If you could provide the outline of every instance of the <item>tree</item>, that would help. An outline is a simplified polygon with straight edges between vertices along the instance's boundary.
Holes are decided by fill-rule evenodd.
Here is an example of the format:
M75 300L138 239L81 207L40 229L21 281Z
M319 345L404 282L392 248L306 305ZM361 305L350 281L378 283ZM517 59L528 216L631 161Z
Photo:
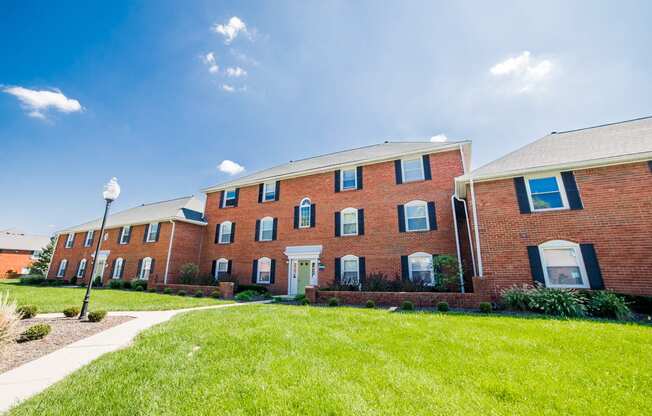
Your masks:
M54 250L55 239L53 236L47 246L43 249L39 255L38 259L32 264L30 270L30 274L44 276L47 272Z

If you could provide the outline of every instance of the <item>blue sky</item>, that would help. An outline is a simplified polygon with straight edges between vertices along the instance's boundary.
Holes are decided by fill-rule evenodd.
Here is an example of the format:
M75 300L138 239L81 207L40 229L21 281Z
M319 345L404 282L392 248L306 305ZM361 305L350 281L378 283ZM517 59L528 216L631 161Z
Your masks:
M0 186L3 196L0 206L0 229L14 227L28 232L49 234L61 228L97 217L102 209L101 189L111 176L118 176L123 192L113 209L197 193L201 188L232 178L217 168L224 159L236 162L249 172L302 157L394 139L445 136L450 140L473 139L473 160L476 167L549 132L652 115L652 2L472 2L284 1L265 2L175 1L31 2L3 0L0 31Z

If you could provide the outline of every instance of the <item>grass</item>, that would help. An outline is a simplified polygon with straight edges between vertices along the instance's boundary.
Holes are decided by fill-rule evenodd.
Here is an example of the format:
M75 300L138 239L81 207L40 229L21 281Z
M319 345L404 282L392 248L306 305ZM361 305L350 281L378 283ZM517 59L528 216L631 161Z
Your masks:
M209 297L203 298L185 297L153 293L106 289L94 289L91 293L90 310L104 309L109 311L152 310L168 310L210 305L225 302L220 300L216 300ZM56 287L23 285L19 284L17 280L0 280L0 293L8 292L11 298L16 300L18 305L29 304L38 306L38 313L51 312L60 312L67 306L81 306L85 293L85 288Z
M200 311L181 315L140 335L130 348L104 356L14 409L12 415L86 415L91 414L140 415L266 415L371 415L440 414L463 415L652 414L652 401L649 394L652 388L652 332L650 327L603 322L423 313L392 313L380 310L263 305L252 305L235 308Z

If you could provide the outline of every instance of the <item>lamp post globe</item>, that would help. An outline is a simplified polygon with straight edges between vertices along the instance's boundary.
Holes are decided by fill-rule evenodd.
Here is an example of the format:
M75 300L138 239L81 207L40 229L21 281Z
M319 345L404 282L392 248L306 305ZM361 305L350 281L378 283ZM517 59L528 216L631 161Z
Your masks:
M103 238L107 215L111 203L118 198L121 190L117 180L114 176L104 187L104 190L102 194L106 202L104 213L93 259L93 264L90 277L87 284L87 288L81 310L79 318L81 320L86 318L88 311L88 307L92 285L98 261L99 252Z

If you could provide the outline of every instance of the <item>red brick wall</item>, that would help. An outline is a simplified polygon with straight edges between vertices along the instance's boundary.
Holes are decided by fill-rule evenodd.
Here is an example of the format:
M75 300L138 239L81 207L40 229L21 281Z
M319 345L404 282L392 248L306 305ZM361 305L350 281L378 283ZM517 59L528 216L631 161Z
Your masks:
M10 270L20 274L24 267L28 267L32 264L33 260L31 259L32 251L20 250L0 250L0 278L6 278Z
M516 284L532 283L526 245L538 245L549 240L566 240L578 243L590 243L594 244L606 288L625 293L652 295L652 175L646 163L629 164L573 171L585 209L520 214L517 203L512 179L475 183L482 256L487 287L496 294L503 288Z
M334 275L334 259L349 254L366 257L366 273L382 271L391 277L400 272L400 256L420 251L441 254L455 254L452 213L450 197L453 192L453 178L463 173L459 150L430 154L432 180L396 185L394 163L390 161L364 166L362 190L334 193L334 173L330 172L280 181L280 201L258 203L258 184L240 188L238 207L219 209L220 192L207 194L205 214L209 224L203 241L201 273L210 273L212 260L224 257L233 261L232 271L244 283L251 283L252 260L265 256L276 260L276 280L271 291L280 295L288 292L288 261L283 252L287 246L308 245L324 245L320 261L327 267L319 272L319 284L324 287L332 283ZM399 233L396 206L416 199L435 202L438 230L419 233ZM352 237L334 237L334 213L348 207L363 208L365 217L365 235ZM306 196L316 205L316 228L293 229L293 208ZM278 217L278 240L270 242L254 242L255 221L266 216ZM229 245L214 244L216 224L227 220L237 223L235 242Z
M177 222L170 261L168 279L168 283L176 282L180 272L181 266L186 263L200 264L201 248L204 235L207 231L206 227L188 223Z

